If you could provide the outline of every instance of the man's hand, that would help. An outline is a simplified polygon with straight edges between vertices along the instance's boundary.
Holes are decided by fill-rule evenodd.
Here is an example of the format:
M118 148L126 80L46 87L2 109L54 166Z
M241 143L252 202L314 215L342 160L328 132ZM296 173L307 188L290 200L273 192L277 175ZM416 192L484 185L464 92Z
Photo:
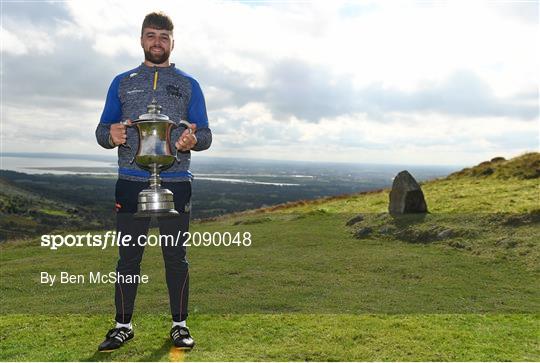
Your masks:
M116 123L111 125L110 130L111 140L115 147L116 146L121 145L126 143L127 139L127 135L126 130L127 126L121 123ZM132 121L130 119L126 120L127 125L132 125Z
M196 125L191 123L190 127L183 131L183 132L178 139L175 144L175 147L180 151L186 151L190 150L194 147L197 142L197 139L195 135Z

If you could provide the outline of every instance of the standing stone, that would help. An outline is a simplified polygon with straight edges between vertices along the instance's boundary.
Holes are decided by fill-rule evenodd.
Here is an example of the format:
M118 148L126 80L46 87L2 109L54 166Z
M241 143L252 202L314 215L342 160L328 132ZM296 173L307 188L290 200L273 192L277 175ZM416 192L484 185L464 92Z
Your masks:
M424 198L424 195L419 185L409 172L405 170L400 172L394 179L390 195L389 212L394 215L398 214L415 213L427 213L427 205Z

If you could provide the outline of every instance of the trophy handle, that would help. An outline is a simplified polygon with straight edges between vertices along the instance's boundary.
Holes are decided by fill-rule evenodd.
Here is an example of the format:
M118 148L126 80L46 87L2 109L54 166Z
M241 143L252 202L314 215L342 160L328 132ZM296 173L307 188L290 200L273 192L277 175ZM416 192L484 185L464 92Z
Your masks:
M192 125L188 121L182 120L178 123L180 124L176 124L172 127L180 127L180 125L182 125L187 129L188 129L190 134L194 133L190 127ZM175 160L180 163L179 152L178 150L175 146Z
M126 120L122 121L119 123L127 127L131 127L133 124L132 122L131 124ZM131 146L126 141L125 143L120 145L121 146L125 147L133 151L133 150ZM132 156L130 162L128 162L132 165L135 159L135 155L133 155ZM134 153L132 151L132 155Z

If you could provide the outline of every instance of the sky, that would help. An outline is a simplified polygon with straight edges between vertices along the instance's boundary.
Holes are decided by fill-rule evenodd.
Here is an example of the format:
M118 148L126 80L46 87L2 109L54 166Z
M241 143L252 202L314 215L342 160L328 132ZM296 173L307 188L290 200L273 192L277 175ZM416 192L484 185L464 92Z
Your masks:
M1 74L1 114L2 152L51 152L108 155L115 151L102 149L95 141L94 132L102 111L108 87L114 76L139 65L145 59L139 42L141 22L147 13L159 10L168 13L175 24L175 47L170 61L199 81L205 96L214 141L206 156L337 162L440 165L470 165L498 156L509 158L528 151L540 151L539 87L540 83L539 1L425 1L419 2L397 1L273 1L263 2L115 1L13 2L2 0L0 32Z

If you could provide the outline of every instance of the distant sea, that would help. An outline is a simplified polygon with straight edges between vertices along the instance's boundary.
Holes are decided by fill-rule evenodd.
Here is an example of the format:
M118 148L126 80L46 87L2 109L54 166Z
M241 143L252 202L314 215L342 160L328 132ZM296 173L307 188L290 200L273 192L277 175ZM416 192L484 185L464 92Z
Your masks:
M36 154L32 154L24 155L25 154L10 155L2 154L0 169L15 171L28 174L88 174L115 175L116 163L112 160L108 161L104 160L86 159L80 158L54 157Z

